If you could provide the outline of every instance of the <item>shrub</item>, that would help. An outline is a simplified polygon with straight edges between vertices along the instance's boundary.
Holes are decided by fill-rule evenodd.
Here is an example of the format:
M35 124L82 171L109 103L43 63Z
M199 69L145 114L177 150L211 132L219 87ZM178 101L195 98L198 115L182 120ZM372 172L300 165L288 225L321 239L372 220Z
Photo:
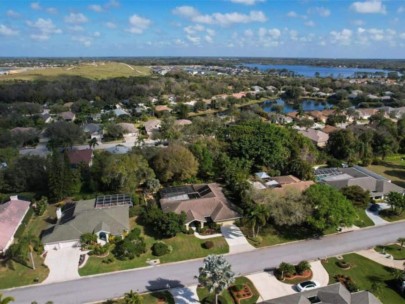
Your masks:
M279 265L278 270L282 277L287 276L287 277L290 276L294 275L296 273L295 266L291 264L283 262Z
M152 247L152 251L153 255L158 256L162 256L171 252L172 251L172 247L163 242L159 241L159 242L154 243Z
M140 215L141 211L141 206L137 205L136 206L130 207L129 210L129 217L132 218L136 216Z
M114 258L112 257L108 257L110 258L104 259L103 258L102 263L106 264L110 264L114 262Z
M95 244L97 241L97 235L93 233L85 233L80 236L80 241L83 247L84 245L84 247Z
M89 255L95 255L99 256L103 255L108 252L109 248L110 247L108 243L103 246L99 244L95 244L92 249L89 253Z
M48 204L48 200L46 197L42 196L40 200L36 201L34 201L33 206L34 213L38 216L42 216L45 212L47 209Z
M144 240L142 237L134 238L126 237L126 238L116 243L116 244L115 248L113 252L116 258L123 260L132 259L146 252L146 245Z
M127 235L126 238L130 240L138 239L140 237L141 233L141 229L137 227L136 227L130 231Z
M237 284L233 286L234 290L237 291L242 291L244 287L244 285L242 284Z
M214 247L214 243L211 241L206 241L203 243L203 247L206 249L210 249Z
M298 274L301 274L311 269L311 266L309 262L307 261L302 261L296 266L296 270Z

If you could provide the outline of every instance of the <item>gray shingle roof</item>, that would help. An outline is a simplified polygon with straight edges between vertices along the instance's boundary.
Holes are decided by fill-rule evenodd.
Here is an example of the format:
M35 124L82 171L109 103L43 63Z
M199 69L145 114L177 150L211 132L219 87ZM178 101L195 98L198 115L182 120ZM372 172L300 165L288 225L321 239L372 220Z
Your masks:
M63 211L63 217L58 223L47 230L42 238L43 244L51 243L74 240L79 240L82 234L103 231L108 232L114 235L121 235L124 230L129 231L129 206L127 205L111 207L112 208L94 208L95 202L93 198L92 200L80 201L68 205Z

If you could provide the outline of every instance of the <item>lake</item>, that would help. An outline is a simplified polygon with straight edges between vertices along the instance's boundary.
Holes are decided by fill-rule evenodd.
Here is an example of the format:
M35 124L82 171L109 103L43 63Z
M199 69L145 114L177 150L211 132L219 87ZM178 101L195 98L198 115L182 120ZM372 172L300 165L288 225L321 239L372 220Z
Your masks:
M330 77L341 78L354 77L356 73L374 73L378 72L386 74L390 71L376 69L358 68L353 68L325 67L302 65L281 65L273 64L275 65L253 64L244 64L242 65L251 68L257 68L261 71L266 71L270 69L279 70L283 70L283 69L294 72L297 75L301 75L305 77L315 77L315 73L318 72L321 77Z
M292 112L297 111L297 108L294 108L293 105L287 103L282 99L278 99L274 101L265 101L265 102L261 104L261 106L265 112L273 112L271 108L275 105L278 105L283 106L283 113L288 113ZM304 111L321 111L327 109L329 109L333 107L332 105L326 102L322 102L310 100L303 100L301 102L303 110Z

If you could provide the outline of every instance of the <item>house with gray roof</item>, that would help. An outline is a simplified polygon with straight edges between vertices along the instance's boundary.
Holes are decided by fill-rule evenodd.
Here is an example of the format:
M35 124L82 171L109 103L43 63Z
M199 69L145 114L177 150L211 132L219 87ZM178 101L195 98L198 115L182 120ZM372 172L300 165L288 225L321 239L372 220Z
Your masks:
M390 192L397 192L405 195L405 189L395 184L391 183L391 181L382 176L363 167L357 166L347 168L321 168L316 170L315 174L317 181L325 183L338 189L350 186L360 186L361 188L370 192L370 196L375 199L382 199Z
M373 294L367 291L363 291L351 293L340 283L336 283L328 286L323 287L282 297L262 302L260 303L267 304L382 304Z
M88 200L67 203L61 208L57 209L57 223L42 232L42 241L46 250L63 248L76 246L80 244L80 236L85 233L95 233L98 238L98 242L103 243L108 242L109 235L122 236L125 232L130 230L129 219L129 208L133 203L129 200L114 200L114 196L108 196L111 203L106 204L103 196L103 204L99 204L100 198Z
M188 229L191 224L199 223L202 228L206 222L214 222L220 224L231 224L237 219L241 217L235 210L235 207L227 199L223 193L219 184L215 183L209 183L211 184L197 185L190 185L175 187L164 188L160 193L161 198L160 203L162 209L164 213L173 212L180 215L183 211L186 215L186 228Z

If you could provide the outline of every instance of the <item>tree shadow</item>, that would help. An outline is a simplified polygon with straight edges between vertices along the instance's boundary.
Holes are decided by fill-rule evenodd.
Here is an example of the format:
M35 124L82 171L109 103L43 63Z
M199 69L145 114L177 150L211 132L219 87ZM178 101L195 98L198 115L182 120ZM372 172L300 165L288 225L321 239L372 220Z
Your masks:
M161 278L157 278L156 280L149 281L148 284L150 284L146 286L147 290L152 291L156 291L174 288L181 288L186 287L178 280L174 280Z

